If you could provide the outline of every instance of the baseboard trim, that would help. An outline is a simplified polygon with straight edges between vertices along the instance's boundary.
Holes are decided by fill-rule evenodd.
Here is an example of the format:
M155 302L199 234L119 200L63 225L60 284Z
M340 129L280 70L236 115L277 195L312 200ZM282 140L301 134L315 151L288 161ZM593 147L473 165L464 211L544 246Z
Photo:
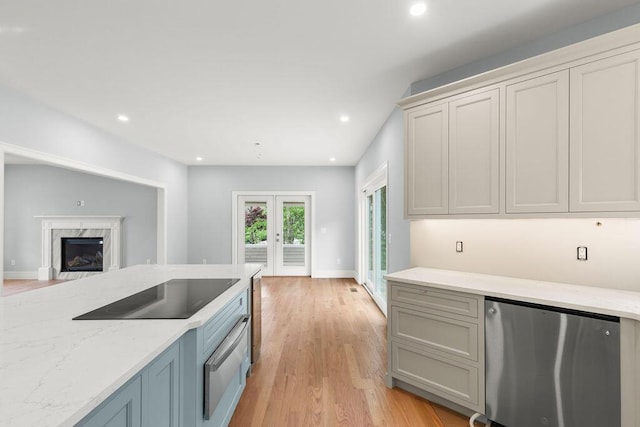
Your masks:
M4 280L38 280L38 271L4 271Z
M357 277L355 271L351 270L316 270L311 278L351 278L355 279Z

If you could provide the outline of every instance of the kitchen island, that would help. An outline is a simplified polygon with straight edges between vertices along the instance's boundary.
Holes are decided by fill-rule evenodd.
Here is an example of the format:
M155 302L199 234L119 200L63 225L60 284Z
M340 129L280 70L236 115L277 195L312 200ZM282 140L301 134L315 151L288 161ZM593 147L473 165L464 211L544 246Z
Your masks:
M260 264L240 265L200 265L136 266L0 299L0 419L3 426L70 426L78 423L186 334L205 325L227 305L250 287L252 276L260 271ZM171 279L184 278L225 278L240 278L239 281L188 319L92 320L77 321L72 318Z

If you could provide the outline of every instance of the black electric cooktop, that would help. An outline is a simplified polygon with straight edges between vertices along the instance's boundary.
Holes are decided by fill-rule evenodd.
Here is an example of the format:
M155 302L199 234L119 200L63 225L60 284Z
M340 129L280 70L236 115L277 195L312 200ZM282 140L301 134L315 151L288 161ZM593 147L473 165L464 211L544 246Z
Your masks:
M74 318L72 320L139 319L187 319L240 280L236 278L232 279L174 279L157 285Z

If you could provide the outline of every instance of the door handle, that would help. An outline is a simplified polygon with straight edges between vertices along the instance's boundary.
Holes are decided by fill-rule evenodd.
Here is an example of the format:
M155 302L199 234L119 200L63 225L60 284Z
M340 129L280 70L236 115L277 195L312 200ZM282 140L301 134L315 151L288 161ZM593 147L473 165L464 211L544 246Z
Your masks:
M249 315L245 315L239 320L231 331L215 351L205 364L210 366L212 371L216 371L227 359L239 344L249 323L250 317Z
M279 242L280 240L280 233L276 233L276 242Z

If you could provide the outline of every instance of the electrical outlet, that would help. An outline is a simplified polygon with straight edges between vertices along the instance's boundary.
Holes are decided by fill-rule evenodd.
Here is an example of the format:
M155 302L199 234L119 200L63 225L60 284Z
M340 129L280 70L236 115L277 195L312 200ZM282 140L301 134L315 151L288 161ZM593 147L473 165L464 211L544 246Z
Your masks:
M149 260L148 258L146 261L146 264L150 264L151 262L150 258Z
M202 264L207 264L207 259L203 259L202 262Z
M582 261L587 261L588 259L588 254L587 247L585 246L580 246L578 247L577 248L577 260Z
M462 253L463 251L463 242L461 241L456 241L456 252L458 253Z
M339 258L337 258L336 263L337 265L341 265L341 259Z
M15 266L16 265L16 261L12 259L10 262L11 266Z

